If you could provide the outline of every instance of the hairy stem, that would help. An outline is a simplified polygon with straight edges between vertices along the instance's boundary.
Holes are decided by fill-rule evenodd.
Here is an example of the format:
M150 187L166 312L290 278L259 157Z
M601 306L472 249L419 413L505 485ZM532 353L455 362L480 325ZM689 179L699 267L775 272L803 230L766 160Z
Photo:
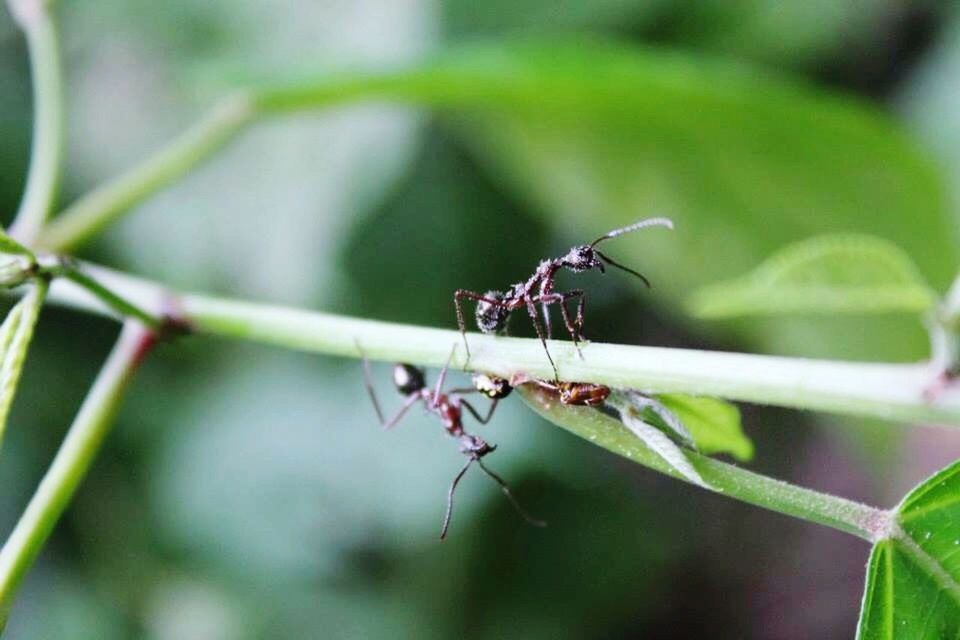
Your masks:
M153 342L152 334L134 320L125 324L118 341L82 405L57 454L16 526L0 552L0 621L6 621L17 588L26 572L33 563L86 473L113 423L124 392L131 380L134 372Z
M59 45L55 21L43 0L8 0L11 11L26 35L33 81L34 115L31 155L26 187L10 233L27 245L35 239L51 211L58 188L63 152L64 123L62 78Z
M592 343L584 346L582 361L571 343L556 341L549 345L562 379L656 392L674 392L719 397L733 400L912 422L931 422L960 426L960 399L947 395L933 402L923 398L931 374L927 364L882 364L806 359L695 350ZM442 366L454 345L458 345L451 366L466 369L466 355L460 334L456 331L380 322L271 305L190 294L173 295L153 283L89 265L85 269L113 291L150 312L162 313L164 301L174 301L176 312L198 332L263 343L291 349L358 358L358 344L371 359L408 362L428 366ZM507 377L520 373L546 378L554 375L537 340L468 334L472 356L468 368ZM104 311L103 306L87 294L57 280L50 299L89 310Z
M889 512L839 497L800 487L746 470L690 451L685 451L687 458L707 483L729 497L774 511L831 527L873 542L886 535L893 519ZM591 442L638 463L681 480L690 481L624 427L619 421L596 409L564 406L558 401L556 396L535 385L524 385L520 390L525 401L536 411L548 420Z

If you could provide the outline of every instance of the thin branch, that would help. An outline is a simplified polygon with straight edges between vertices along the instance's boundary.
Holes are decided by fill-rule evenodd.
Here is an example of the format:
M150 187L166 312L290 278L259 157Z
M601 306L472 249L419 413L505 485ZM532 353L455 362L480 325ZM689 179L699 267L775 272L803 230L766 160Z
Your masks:
M133 320L125 324L118 341L87 396L49 469L0 553L0 624L7 619L16 590L26 572L30 568L85 475L112 425L124 393L137 367L153 343L152 334Z
M44 0L8 0L11 11L26 35L33 81L34 115L31 155L26 187L15 219L11 228L11 234L22 242L29 244L35 239L52 209L58 188L62 161L64 129L62 72L56 24Z
M955 394L944 394L934 402L923 397L931 376L928 364L884 364L792 358L738 353L594 343L584 346L582 361L571 343L556 341L549 345L562 378L661 393L674 392L717 397L740 401L909 422L926 422L960 426L960 398ZM285 307L192 294L176 295L151 282L87 264L83 268L111 290L152 313L162 314L164 301L175 301L177 312L196 332L269 344L290 349L348 357L361 357L357 344L370 359L407 362L427 366L442 366L460 335L456 331L373 321ZM519 373L546 378L554 375L536 340L468 334L471 350L470 368L508 378ZM51 291L50 300L101 313L105 308L87 294L57 280ZM465 351L458 349L450 365L455 368L465 368Z
M123 318L136 318L155 331L162 328L164 321L162 314L152 315L101 284L96 280L71 264L72 261L65 261L57 259L52 266L40 267L40 272L49 276L64 278L71 281L84 289Z
M218 150L252 119L251 101L243 94L237 94L225 100L211 110L207 116L145 161L82 197L62 212L40 235L37 246L56 252L64 252L72 249L91 237L142 200L185 174Z

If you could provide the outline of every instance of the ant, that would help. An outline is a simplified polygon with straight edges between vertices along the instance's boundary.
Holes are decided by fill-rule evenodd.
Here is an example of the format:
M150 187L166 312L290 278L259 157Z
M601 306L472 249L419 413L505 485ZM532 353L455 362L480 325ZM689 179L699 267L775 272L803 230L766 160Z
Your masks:
M610 404L621 414L621 420L625 422L624 411L635 411L642 412L648 410L658 417L683 445L695 451L699 449L692 435L677 415L659 400L651 395L630 389L619 389L620 397ZM509 385L534 384L558 396L562 405L573 406L599 407L605 403L612 391L610 387L595 383L558 381L552 382L517 373L509 381Z
M447 534L452 514L454 493L460 481L474 462L499 485L518 513L529 523L542 528L545 523L528 515L518 503L505 480L484 465L482 458L495 450L497 445L490 444L480 437L466 432L462 420L462 410L465 409L482 424L487 424L491 418L499 400L510 394L512 388L506 380L484 374L475 374L473 378L474 387L454 389L446 393L442 390L451 359L455 350L455 345L432 390L427 386L424 370L409 364L398 363L393 366L393 382L398 392L406 398L398 412L389 420L385 419L374 391L367 358L363 357L363 368L366 387L382 427L386 430L394 427L414 404L422 402L427 410L439 417L447 433L458 439L460 451L469 459L453 479L447 494L447 505L440 536L443 541ZM482 393L493 401L484 417L461 395L474 392Z
M595 407L602 405L611 393L611 388L601 384L580 382L559 381L553 382L531 377L524 374L517 374L510 379L509 384L515 386L522 384L531 383L558 395L561 403L565 405Z
M639 277L649 289L650 281L641 274L613 260L595 247L602 242L639 229L657 225L673 229L672 221L667 218L659 217L644 220L611 231L587 245L580 245L572 248L563 256L553 259L542 260L533 274L525 281L516 283L505 292L494 290L482 294L459 288L454 295L457 319L469 360L470 354L466 336L466 328L461 304L463 299L474 300L477 304L475 313L476 323L482 333L493 334L505 331L510 313L521 306L526 308L549 361L554 372L554 380L559 380L557 369L547 347L546 339L553 337L549 313L549 304L559 304L565 326L581 358L579 343L584 340L582 331L584 309L586 297L582 289L574 289L563 292L554 292L554 279L558 271L565 268L577 273L598 269L601 273L605 273L605 263ZM577 299L576 319L571 320L567 306L567 301ZM541 307L545 328L541 324L537 309L538 303Z

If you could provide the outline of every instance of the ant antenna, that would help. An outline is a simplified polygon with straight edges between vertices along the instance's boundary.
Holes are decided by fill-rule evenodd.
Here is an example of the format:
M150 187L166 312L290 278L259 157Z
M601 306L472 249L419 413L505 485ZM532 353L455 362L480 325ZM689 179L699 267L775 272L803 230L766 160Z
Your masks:
M464 466L453 479L448 491L447 502L447 506L440 536L440 541L444 540L447 534L452 514L454 493L458 484L472 464L478 458L470 458Z
M594 249L595 253L606 263L629 273L641 279L647 288L651 288L651 283L645 276L636 271L613 260L598 250Z
M454 493L460 481L473 463L477 463L483 471L487 475L499 484L504 494L509 500L518 514L530 525L542 528L548 526L545 521L535 518L525 511L514 496L505 480L483 464L482 459L478 457L471 457L454 478L448 491L447 506L441 532L440 539L444 540L447 534L452 515Z
M514 496L505 480L484 465L481 459L477 457L476 461L482 470L490 477L499 484L504 494L510 501L519 515L530 525L538 527L547 527L547 522L533 517L524 510Z
M591 248L603 241L617 237L624 234L650 226L663 226L673 230L673 222L669 218L663 217L656 217L639 221L630 225L617 229L611 231L597 239L589 245Z

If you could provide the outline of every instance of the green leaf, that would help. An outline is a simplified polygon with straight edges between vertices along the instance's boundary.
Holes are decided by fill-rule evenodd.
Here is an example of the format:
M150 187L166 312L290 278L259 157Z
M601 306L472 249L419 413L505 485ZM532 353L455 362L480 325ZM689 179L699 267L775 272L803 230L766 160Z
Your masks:
M623 425L635 436L652 452L658 456L665 462L677 473L690 482L708 489L713 489L701 476L687 457L685 451L663 430L645 420L645 408L635 406L628 396L618 394L609 396L606 404L618 412ZM672 429L676 434L685 435L682 425L679 429Z
M290 82L255 92L257 107L265 112L300 110L351 100L383 98L437 107L457 113L461 133L489 168L573 240L589 238L649 215L666 215L678 224L670 238L652 234L620 239L608 247L613 257L651 277L655 295L677 306L691 292L713 281L745 273L782 246L820 233L865 232L896 242L910 254L934 289L945 290L960 259L946 185L935 164L894 120L870 104L771 73L705 56L584 39L485 42L444 52L421 66L397 73L340 76ZM867 326L851 318L809 321L780 316L774 320L731 325L761 349L808 356L909 360L925 355L928 336L913 318L878 318Z
M709 283L745 273L780 247L817 234L864 232L895 242L914 257L924 277L938 290L945 289L960 258L944 182L936 166L894 120L867 103L752 68L688 54L607 43L567 42L502 43L460 52L416 86L417 100L450 107L471 106L471 111L456 121L469 144L495 175L515 190L572 240L583 240L648 215L666 215L678 224L674 234L638 235L608 244L611 256L652 278L652 295L679 306L688 293ZM765 323L749 322L731 326L761 349L811 356L914 360L926 353L926 334L913 318L882 318L866 326L851 319L810 322L783 317Z
M860 640L898 639L907 640L954 638L960 636L960 460L936 474L913 490L893 512L897 523L873 548L868 565L866 587L857 636Z
M678 394L661 394L657 396L661 403L676 415L692 435L698 449L705 454L728 453L741 461L748 461L753 458L754 448L753 442L742 432L740 412L736 405L719 399Z
M889 241L872 236L856 234L836 234L808 239L785 247L767 259L749 274L743 277L709 286L694 294L689 303L690 312L702 318L725 318L748 315L865 313L920 312L928 310L936 301L936 297L906 253Z
M13 307L0 327L0 442L2 442L10 409L21 374L36 322L48 288L47 282L41 279L37 281L31 290Z

